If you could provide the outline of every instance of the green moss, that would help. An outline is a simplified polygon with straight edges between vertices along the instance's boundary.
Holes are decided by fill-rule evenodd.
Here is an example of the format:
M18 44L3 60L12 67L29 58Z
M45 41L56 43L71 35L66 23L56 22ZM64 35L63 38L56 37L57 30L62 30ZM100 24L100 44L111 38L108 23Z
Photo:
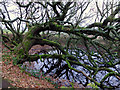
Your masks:
M32 26L29 31L31 34L32 30L35 30L42 27L44 24L35 24L37 25Z
M23 53L25 51L22 49L20 49L18 53L19 54Z
M50 22L48 22L53 24L55 25L58 25L58 22L54 21Z
M27 35L27 39L29 39L33 38L33 35L30 33L31 34Z
M31 41L27 40L28 41L24 42L24 46L26 47L24 47L26 50L27 52L29 49L30 44L31 46Z
M32 26L29 31L30 33L33 29L34 31L37 27L36 26Z
M18 44L18 42L17 44L14 40L12 43L17 46Z
M59 43L52 41L45 39L42 40L52 44L58 44L59 46Z
M63 30L65 28L61 25L59 25L55 22L52 22L53 26L57 28L59 30Z
M56 25L57 29L60 30L64 30L64 27L60 25Z
M63 27L62 25L61 30L64 30L64 26Z
M96 88L96 90L99 90L97 85L94 84L96 83L90 83L88 84L87 85L87 86L91 86L92 88Z

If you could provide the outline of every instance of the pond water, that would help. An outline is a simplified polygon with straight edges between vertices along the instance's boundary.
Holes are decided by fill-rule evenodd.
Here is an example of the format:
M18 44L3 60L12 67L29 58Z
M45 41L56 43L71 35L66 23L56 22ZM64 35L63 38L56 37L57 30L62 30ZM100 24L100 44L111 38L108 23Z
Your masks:
M68 64L64 61L62 60L60 63L58 59L52 59L48 58L50 59L42 59L42 61L39 59L35 62L34 67L34 72L36 72L40 70L41 70L45 73L43 74L49 73L47 75L51 76L55 76L55 74L57 78L58 76L60 81L62 79L68 80L67 79L72 82L74 79L74 82L80 83L84 85L86 84L87 80L85 76L83 76L83 74L75 72L75 71L65 68L66 67L64 66ZM93 66L88 59L88 56L84 53L81 51L74 50L73 52L73 50L69 50L69 53L72 55L76 56L76 52L78 54L77 57L80 61L82 64L86 64L92 66ZM110 86L120 87L120 80L114 76L111 76L107 78L104 83L104 84L108 86L112 85ZM98 82L100 82L104 76L108 74L108 72L106 71L99 71L95 76L91 76L96 78L94 79ZM74 68L78 70L82 71L88 76L94 71L89 71L83 67L79 65L76 65L72 64L74 65L70 65ZM98 61L99 62L105 62L105 61L99 54L95 53L94 52L94 56L92 56L93 59ZM116 64L118 65L114 65L116 66L108 68L116 72L120 73L120 64ZM47 54L53 54L57 53L58 54L63 54L60 51L56 50L52 51L47 52ZM104 66L104 64L101 64L95 63L99 66L97 67ZM119 61L120 59L116 59L115 58L114 63ZM57 65L56 67L52 68L52 66L55 66L53 65ZM39 53L39 55L41 55L44 53ZM52 70L48 73L48 69L49 71L50 69ZM88 82L89 83L90 83L89 79ZM64 68L62 68L63 66ZM67 86L69 86L68 84ZM109 58L110 60L110 57ZM42 62L43 61L45 62Z

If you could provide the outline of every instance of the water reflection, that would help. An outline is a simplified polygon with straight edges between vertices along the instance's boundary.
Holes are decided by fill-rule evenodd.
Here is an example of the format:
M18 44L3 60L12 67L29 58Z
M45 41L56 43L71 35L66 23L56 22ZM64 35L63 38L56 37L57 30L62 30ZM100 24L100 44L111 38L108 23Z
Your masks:
M83 75L83 74L75 72L76 71L71 70L68 68L67 67L67 63L64 61L63 60L61 61L57 59L53 59L49 58L50 59L43 59L41 60L39 59L35 62L34 67L35 68L34 71L37 72L37 70L41 70L45 73L44 74L52 76L59 77L61 79L68 79L72 82L74 79L74 82L80 83L84 85L86 84L86 82L90 83L90 81L84 76ZM82 64L86 64L92 66L93 68L93 66L88 59L88 57L85 53L81 52L83 51L69 50L69 53L72 55L76 56L76 53L78 57L77 57ZM105 80L104 84L108 86L119 86L120 88L120 80L118 80L115 76L111 76L109 77ZM104 66L104 64L100 64L99 62L105 62L103 58L99 54L95 53L93 53L95 54L91 57L98 62L95 63L99 66L98 67ZM94 77L98 83L99 82L100 82L104 76L108 74L108 72L106 71L99 71ZM82 66L73 64L74 65L70 65L74 68L78 70L80 70L84 72L88 77L93 71L89 71L83 67ZM120 64L116 64L118 65L114 65L116 66L108 68L114 71L119 73L120 69ZM55 54L53 53L59 54L63 54L60 51L56 50L52 51L49 51L48 54ZM114 63L118 61L119 61L119 59L115 59ZM39 53L39 55L41 55L44 53ZM45 62L42 62L43 61Z

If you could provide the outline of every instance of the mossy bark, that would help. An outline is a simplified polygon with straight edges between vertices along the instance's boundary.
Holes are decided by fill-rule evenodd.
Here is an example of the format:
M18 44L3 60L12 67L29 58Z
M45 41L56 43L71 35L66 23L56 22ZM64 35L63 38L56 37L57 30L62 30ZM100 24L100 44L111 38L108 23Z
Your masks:
M31 47L38 44L41 45L46 45L53 46L59 49L63 54L67 54L67 52L65 52L61 45L58 43L45 39L42 38L39 34L39 32L44 31L50 29L55 29L60 30L62 28L61 25L57 25L53 23L46 23L45 25L43 24L33 26L25 35L24 38L20 44L17 44L19 45L15 48L14 53L17 54L18 59L19 59L18 63L24 63L22 62L30 60L32 59L37 59L38 57L36 58L36 55L35 57L31 57L28 53ZM21 61L22 60L24 61Z

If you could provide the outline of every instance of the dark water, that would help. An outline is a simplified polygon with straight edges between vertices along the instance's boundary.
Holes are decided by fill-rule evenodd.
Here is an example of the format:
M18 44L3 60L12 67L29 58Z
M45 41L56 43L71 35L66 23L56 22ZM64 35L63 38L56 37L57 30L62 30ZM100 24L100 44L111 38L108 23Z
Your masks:
M46 75L55 76L56 72L60 69L67 64L66 62L62 60L61 62L58 62L58 59L42 59L42 61L39 58L35 63L34 72L36 72L40 70L44 70L43 71L45 74L52 66L56 64L57 66L51 71ZM84 85L85 83L86 85L87 80L85 76L83 76L83 74L75 72L75 71L68 69L67 74L66 76L66 71L67 69L66 68L64 69L58 74L57 73L57 77L59 77L59 80L63 79L67 80L68 79L72 82L74 79L74 82L80 83ZM78 59L79 57L80 62L84 64L86 64L92 66L93 66L88 59L88 56L82 52L80 50L80 52L73 50L75 51L69 50L69 53L72 55L76 56L76 52L78 54L77 57ZM118 79L114 76L111 76L109 77L105 80L104 85L111 86L109 85L114 86L120 87L120 80ZM100 82L104 76L108 74L108 72L106 71L99 71L95 76L91 76L96 78L94 79L98 82ZM90 75L90 72L86 69L83 67L79 65L70 65L74 68L78 70L80 70L84 72L87 76ZM93 59L98 61L101 62L105 62L103 58L101 58L101 56L99 54L95 53L93 54L97 56L92 56ZM120 73L120 64L118 64L114 67L113 67L108 68L116 72ZM62 54L62 53L56 50L52 51L49 51L48 54L52 54L56 53L58 54ZM103 64L98 64L97 62L98 66L98 67L103 66L105 65ZM115 59L114 62L118 62L120 59ZM39 55L40 55L44 53L40 53ZM89 79L88 82L89 83L90 83ZM42 62L43 60L45 62ZM91 72L93 72L92 70Z

